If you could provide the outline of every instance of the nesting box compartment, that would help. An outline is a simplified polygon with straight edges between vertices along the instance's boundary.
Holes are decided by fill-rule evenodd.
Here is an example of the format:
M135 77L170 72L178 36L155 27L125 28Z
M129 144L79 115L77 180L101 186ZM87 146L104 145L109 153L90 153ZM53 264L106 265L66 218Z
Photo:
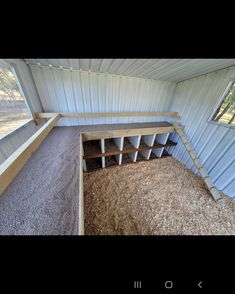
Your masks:
M90 171L102 168L115 166L125 164L133 163L145 160L161 158L162 157L171 156L169 150L177 144L169 140L169 133L162 133L160 134L138 135L132 136L128 136L108 138L104 138L93 140L83 142L84 154L84 171Z

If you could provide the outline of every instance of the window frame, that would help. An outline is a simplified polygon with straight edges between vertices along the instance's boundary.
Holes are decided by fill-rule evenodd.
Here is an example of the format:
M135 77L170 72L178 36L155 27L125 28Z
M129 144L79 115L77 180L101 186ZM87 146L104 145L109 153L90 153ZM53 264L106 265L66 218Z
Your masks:
M235 76L234 78L230 78L227 82L228 83L225 89L222 93L216 104L216 105L213 110L212 113L209 117L207 121L208 122L217 126L222 126L230 129L234 129L235 131L235 126L230 124L225 124L219 121L217 121L213 120L213 117L218 108L222 103L232 84L235 83Z
M10 67L15 77L18 88L19 86L20 93L22 96L26 105L28 111L30 116L31 116L31 120L34 120L34 117L32 112L29 106L28 102L24 93L21 85L19 80L15 69L13 65L11 64L9 64Z
M33 121L35 121L34 118L33 114L29 106L28 102L26 98L19 80L14 66L12 63L6 62L7 61L3 59L4 62L8 65L14 76L18 87L23 99L29 114L31 118L31 119L20 126L19 126L15 129L6 134L2 137L0 139L1 140L7 137L8 136L10 136L16 132L21 128L27 127L25 126Z

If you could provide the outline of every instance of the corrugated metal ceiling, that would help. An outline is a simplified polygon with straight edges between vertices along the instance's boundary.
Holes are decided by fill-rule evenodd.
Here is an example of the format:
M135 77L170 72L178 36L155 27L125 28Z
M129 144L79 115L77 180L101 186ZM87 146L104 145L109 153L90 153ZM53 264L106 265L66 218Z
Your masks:
M235 65L235 59L25 59L26 62L33 64L39 63L42 65L62 66L69 69L71 67L74 69L88 70L96 72L106 72L112 74L117 74L130 76L144 78L163 80L177 82L192 78L204 74Z

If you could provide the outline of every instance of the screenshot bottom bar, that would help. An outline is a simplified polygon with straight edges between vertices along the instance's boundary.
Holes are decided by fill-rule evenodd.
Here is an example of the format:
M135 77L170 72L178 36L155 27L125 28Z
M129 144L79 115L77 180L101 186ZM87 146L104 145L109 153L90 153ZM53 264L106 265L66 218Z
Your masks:
M88 290L89 289L110 290L131 290L136 291L151 290L155 290L162 291L160 293L172 293L179 290L194 291L198 293L202 293L207 292L213 290L235 290L235 285L233 284L233 280L227 279L217 279L219 278L211 279L203 278L187 279L189 278L176 279L173 277L169 277L164 279L143 279L139 278L135 279L122 279L118 278L108 279L99 279L95 280L91 283L83 283L83 287Z

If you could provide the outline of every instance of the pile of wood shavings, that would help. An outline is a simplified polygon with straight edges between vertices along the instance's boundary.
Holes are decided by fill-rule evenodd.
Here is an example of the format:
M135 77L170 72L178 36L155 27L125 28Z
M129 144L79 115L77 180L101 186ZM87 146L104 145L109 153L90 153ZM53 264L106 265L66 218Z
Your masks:
M85 234L92 235L214 235L218 234L222 235L235 234L235 217L234 204L233 200L224 195L221 201L217 203L213 200L202 179L194 174L177 160L169 157L151 161L100 170L84 174L85 228Z

